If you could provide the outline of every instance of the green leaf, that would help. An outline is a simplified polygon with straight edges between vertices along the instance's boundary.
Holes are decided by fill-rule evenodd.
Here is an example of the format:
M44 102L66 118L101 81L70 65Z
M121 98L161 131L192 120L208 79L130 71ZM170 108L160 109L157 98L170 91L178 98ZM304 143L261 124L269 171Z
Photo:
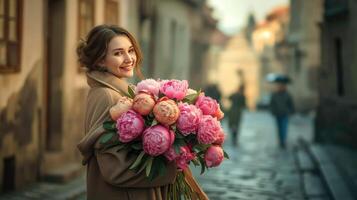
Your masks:
M149 177L151 171L153 160L155 158L151 157L148 159L148 161L146 167L146 176Z
M138 143L134 143L130 145L131 147L132 148L136 150L142 150L142 143L140 142L136 142Z
M225 158L230 159L228 154L223 150L224 156Z
M201 175L205 172L206 166L204 161L202 157L199 157L199 161L201 165L201 174L200 172Z
M154 119L151 124L151 126L154 126L158 124L159 122L155 119Z
M131 165L129 169L133 169L137 167L140 163L142 159L145 154L145 153L143 150L138 156L134 163Z
M130 98L134 99L133 98L135 97L135 93L131 86L129 84L128 86L128 92L130 96Z
M196 158L192 160L192 162L195 166L199 166L200 164L200 162L196 159L198 158Z
M165 161L163 159L159 159L158 162L159 177L160 176L164 176L165 175L167 170L166 169Z
M106 130L110 131L114 131L118 130L116 128L116 122L114 121L105 121L103 124L103 128Z
M180 139L184 139L185 137L181 134L177 132L176 133L175 138Z
M158 94L159 99L165 96L163 93L159 92L159 96Z
M200 152L205 151L207 148L211 146L211 144L198 144L193 147L193 148L197 149L199 153Z
M115 134L115 132L108 132L110 133L106 133L102 135L100 139L100 143L103 144L107 143L109 140L110 142L110 140Z

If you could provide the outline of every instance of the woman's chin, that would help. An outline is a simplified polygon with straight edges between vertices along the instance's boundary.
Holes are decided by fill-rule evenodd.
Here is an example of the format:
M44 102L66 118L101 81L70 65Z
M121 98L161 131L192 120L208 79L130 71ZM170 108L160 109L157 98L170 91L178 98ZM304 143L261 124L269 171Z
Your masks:
M129 78L133 77L134 73L133 75L133 70L129 71L119 73L119 77L124 78Z

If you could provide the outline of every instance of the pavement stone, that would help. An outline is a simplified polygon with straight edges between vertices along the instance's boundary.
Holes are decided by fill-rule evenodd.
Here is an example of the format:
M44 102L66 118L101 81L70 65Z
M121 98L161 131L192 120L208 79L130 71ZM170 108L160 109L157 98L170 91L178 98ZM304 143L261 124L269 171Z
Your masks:
M225 160L219 167L211 169L203 175L199 175L201 169L192 167L192 170L196 178L211 200L241 199L260 200L297 200L306 199L306 194L304 193L303 182L299 168L297 164L294 147L298 142L298 138L302 137L307 140L311 141L312 137L312 120L307 120L297 117L291 119L289 126L288 146L285 150L278 147L275 124L274 120L270 114L266 112L244 112L240 129L239 143L238 147L232 147L227 122L223 121L222 126L228 135L224 147L231 158L230 160ZM323 192L315 197L324 197L325 193Z
M312 140L312 119L304 118L298 116L291 119L289 126L288 147L284 151L278 147L275 123L270 114L265 112L244 112L243 119L240 130L239 143L238 147L234 147L230 145L231 143L226 121L223 121L223 127L228 135L224 148L230 156L230 160L226 160L217 168L210 168L204 175L200 175L200 168L191 167L196 178L211 200L234 200L238 199L247 200L276 200L329 199L327 195L321 192L316 196L306 196L304 188L303 176L298 165L295 145L300 137L308 141ZM0 200L42 199L61 199L82 200L86 199L85 190L85 178L84 175L77 179L66 184L54 184L43 182L34 185L23 190L0 195ZM313 184L319 178L317 175L309 184Z

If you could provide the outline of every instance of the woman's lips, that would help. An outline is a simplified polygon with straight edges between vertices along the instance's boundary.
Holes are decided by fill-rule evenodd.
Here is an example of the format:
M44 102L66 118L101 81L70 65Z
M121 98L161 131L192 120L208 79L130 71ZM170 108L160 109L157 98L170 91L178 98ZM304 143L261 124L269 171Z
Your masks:
M127 71L131 71L133 68L131 64L130 66L128 66L120 67L121 70Z

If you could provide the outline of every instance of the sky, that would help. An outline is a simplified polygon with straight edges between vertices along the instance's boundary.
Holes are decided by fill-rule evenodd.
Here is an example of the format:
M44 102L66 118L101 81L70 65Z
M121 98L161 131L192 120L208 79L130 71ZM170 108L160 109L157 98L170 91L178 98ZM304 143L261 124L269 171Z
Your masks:
M255 16L257 22L258 22L264 19L267 13L277 6L284 5L288 5L290 0L207 0L208 4L214 9L214 14L215 18L219 20L219 28L224 32L228 34L233 34L238 31L246 25L247 19L248 14L252 12Z

